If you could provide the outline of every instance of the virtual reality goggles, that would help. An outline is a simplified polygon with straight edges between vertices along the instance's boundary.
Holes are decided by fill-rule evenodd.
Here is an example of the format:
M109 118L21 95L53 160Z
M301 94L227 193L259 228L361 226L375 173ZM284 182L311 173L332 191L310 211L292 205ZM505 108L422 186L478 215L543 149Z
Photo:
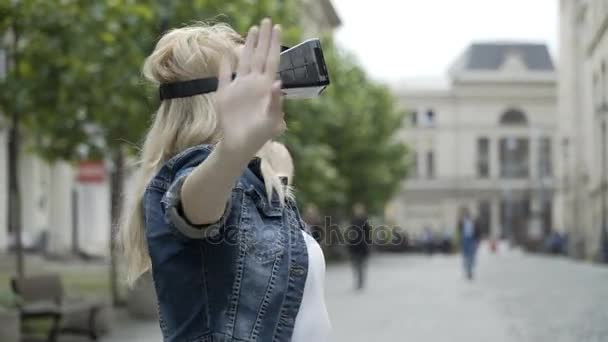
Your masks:
M313 98L319 96L330 83L328 71L325 62L320 40L318 39L309 39L291 48L283 47L280 56L280 63L277 78L281 80L282 84L282 92L286 98L301 99ZM162 84L159 89L160 97L161 101L169 99L187 97L216 91L218 86L218 79L215 77L179 82Z

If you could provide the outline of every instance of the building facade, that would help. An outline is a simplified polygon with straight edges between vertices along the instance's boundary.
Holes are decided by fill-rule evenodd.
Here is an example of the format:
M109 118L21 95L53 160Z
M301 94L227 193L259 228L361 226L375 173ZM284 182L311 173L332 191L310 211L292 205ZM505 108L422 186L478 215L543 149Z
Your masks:
M605 231L607 218L606 191L606 123L608 119L608 21L608 0L560 0L559 118L559 137L562 148L559 158L560 187L557 195L563 215L563 222L569 234L570 251L573 256L581 258L599 258L607 251L602 246L606 241Z
M58 254L70 253L75 249L89 254L107 255L110 233L110 187L108 173L92 177L86 176L90 171L91 164L78 165L66 162L48 163L27 151L28 134L24 132L22 139L23 148L19 155L19 183L21 195L21 216L23 239L26 246L35 245L37 240L46 234L48 252ZM332 33L341 23L339 18L330 0L301 0L302 11L301 24L305 38L317 37L325 33ZM0 252L6 250L12 238L8 222L8 201L13 200L8 197L8 148L9 122L0 114ZM0 45L0 78L9 66ZM131 183L127 179L125 187Z
M428 88L396 86L394 91L409 115L399 136L410 146L413 171L403 185L402 191L391 204L394 223L415 236L427 228L437 233L454 234L460 210L465 207L476 215L487 234L497 238L505 238L520 244L537 243L547 233L555 227L553 162L555 158L556 104L556 75L553 63L546 46L541 44L493 43L472 44L455 62L448 72L449 84L441 88Z

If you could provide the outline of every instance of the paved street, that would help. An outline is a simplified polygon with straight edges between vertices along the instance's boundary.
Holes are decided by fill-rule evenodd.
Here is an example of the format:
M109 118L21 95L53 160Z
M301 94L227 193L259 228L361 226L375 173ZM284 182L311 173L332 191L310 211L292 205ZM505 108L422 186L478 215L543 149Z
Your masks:
M371 263L369 285L363 293L353 291L351 270L345 265L329 265L327 279L327 294L334 331L332 341L340 342L375 341L403 341L524 342L559 342L608 341L608 268L573 262L569 260L527 256L517 253L492 255L482 251L477 280L471 283L464 280L460 272L460 259L456 257L433 256L435 257L387 255L376 256ZM155 323L142 323L127 329L117 329L113 338L103 340L126 342L158 340L158 329Z
M482 251L478 278L472 283L465 281L460 272L460 259L453 257L412 257L384 256L376 258L371 264L369 288L363 293L357 294L351 290L349 269L332 268L328 275L328 296L334 329L334 341L438 341L476 341L557 342L608 341L608 269L575 263L566 259L549 259L518 254L490 255Z

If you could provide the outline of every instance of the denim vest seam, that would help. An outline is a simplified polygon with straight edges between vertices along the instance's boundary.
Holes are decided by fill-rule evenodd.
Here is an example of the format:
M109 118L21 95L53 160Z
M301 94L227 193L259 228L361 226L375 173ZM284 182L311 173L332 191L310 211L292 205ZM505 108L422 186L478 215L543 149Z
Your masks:
M201 271L202 276L203 292L204 290L205 297L209 302L209 295L207 282L208 276L206 264L206 252L204 244L201 243L200 246L201 252L200 250L201 256L202 273ZM211 316L209 310L209 305L204 305L205 309L205 316L207 323L209 329L211 326Z
M282 335L284 326L283 320L281 319L284 315L286 310L287 292L286 290L282 297L281 302L281 308L279 314L279 318L275 326L272 336L274 342L281 342L279 338ZM287 258L288 270L292 260L292 232L291 234L292 229L289 229L288 235L288 242L289 250L287 254ZM288 279L287 289L289 289L289 281Z
M298 277L294 277L292 270L297 267L301 267L296 259L297 254L301 254L297 247L301 245L304 253L301 258L307 262L307 252L305 243L301 232L298 227L290 225L290 258L288 264L288 277L287 288L279 316L278 324L275 329L275 333L273 337L273 341L279 342L291 336L281 336L286 333L292 335L296 318L300 307L303 294L303 290L306 278L305 276L302 282L298 282ZM302 285L300 290L297 285ZM297 243L302 241L302 245ZM307 266L306 268L306 277L307 275Z
M165 165L167 166L170 171L173 171L173 167L177 164L179 164L185 157L191 153L199 151L205 151L209 153L212 151L212 147L210 147L214 145L206 144L200 144L202 145L198 145L190 147L183 151L179 153L167 161Z
M214 334L210 331L209 330L196 337L188 339L187 342L213 342L215 339Z
M167 191L170 186L170 182L165 180L160 177L156 176L149 183L146 188L152 188L157 189L161 191Z
M246 252L244 248L244 244L240 241L241 237L237 235L239 250L235 277L232 288L230 302L230 306L227 313L227 325L226 323L227 332L226 333L228 338L232 339L234 336L234 331L236 323L236 315L238 308L238 304L240 296L241 284L244 271L244 264L243 260L245 257ZM247 209L243 206L245 196L242 196L241 202L241 206L242 210ZM242 224L242 212L238 224L240 227Z
M269 298L275 286L277 273L277 269L284 256L279 254L276 258L273 264L270 280L268 285L261 305L256 316L256 320L251 334L251 339L256 340L259 333L259 329L263 319L266 313L266 310L269 304Z

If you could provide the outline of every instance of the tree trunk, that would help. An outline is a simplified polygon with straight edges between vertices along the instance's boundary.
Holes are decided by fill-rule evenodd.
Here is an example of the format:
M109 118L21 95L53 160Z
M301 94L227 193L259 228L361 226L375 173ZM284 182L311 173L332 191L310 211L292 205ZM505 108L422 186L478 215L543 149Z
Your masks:
M8 213L9 231L15 239L16 267L16 274L18 278L22 278L24 274L24 260L22 242L21 207L21 199L19 185L18 169L19 155L19 127L18 114L14 112L11 118L11 125L9 133L8 152L8 180L9 184L8 203Z
M121 213L124 178L124 152L122 146L119 146L112 157L113 159L114 169L111 178L111 231L109 244L110 252L110 286L112 298L114 306L120 306L124 305L124 300L120 296L118 284L117 254L116 235Z
M11 115L11 123L8 140L8 181L9 185L8 200L8 214L9 230L13 235L15 239L16 267L16 274L18 278L24 277L24 259L22 241L21 204L21 199L19 186L18 167L20 147L19 116L19 112L14 108ZM14 74L18 80L18 67L18 57L17 48L19 40L19 32L17 24L17 19L14 18L11 25L13 37L12 47L13 51L12 56L12 60L8 61L7 66L15 68Z

